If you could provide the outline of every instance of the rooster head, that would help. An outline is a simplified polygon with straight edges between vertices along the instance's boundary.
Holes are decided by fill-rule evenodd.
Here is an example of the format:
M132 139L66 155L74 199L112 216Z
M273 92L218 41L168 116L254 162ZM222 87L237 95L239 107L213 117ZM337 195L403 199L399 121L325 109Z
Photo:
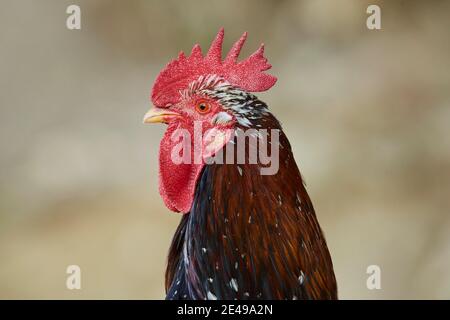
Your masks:
M259 49L245 60L236 61L247 36L247 32L233 45L226 57L222 61L222 48L224 33L223 27L218 33L206 55L202 54L201 47L197 44L193 48L191 53L187 58L182 51L177 58L169 63L158 75L152 89L151 98L154 107L148 111L144 117L144 123L166 123L168 127L160 144L159 157L159 187L160 193L167 207L175 212L188 213L192 206L197 181L205 164L205 158L214 154L230 141L234 131L237 127L249 128L268 111L266 106L258 101L250 92L259 92L267 90L275 84L277 78L263 72L271 68L264 56L264 48L262 44ZM188 157L193 160L180 163L173 161L174 152L179 152L180 139L191 146ZM195 144L196 139L201 143Z

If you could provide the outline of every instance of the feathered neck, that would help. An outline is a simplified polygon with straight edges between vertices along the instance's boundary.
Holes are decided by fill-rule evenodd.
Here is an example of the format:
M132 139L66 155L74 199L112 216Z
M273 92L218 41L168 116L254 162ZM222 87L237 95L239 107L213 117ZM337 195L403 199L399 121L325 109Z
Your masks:
M189 214L183 216L172 243L169 255L166 276L167 299L337 299L336 284L331 260L324 237L317 221L312 204L305 189L286 137L281 130L280 141L280 166L277 175L260 175L259 164L215 164L205 166L197 185L193 205ZM269 113L263 124L266 128L280 128L278 121Z

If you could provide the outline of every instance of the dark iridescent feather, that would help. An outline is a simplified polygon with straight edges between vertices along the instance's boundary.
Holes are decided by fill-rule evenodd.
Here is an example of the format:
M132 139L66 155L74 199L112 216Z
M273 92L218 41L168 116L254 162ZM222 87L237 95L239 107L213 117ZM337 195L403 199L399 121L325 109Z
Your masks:
M190 213L183 216L172 243L169 255L166 277L167 299L337 299L337 288L331 258L311 202L303 184L301 176L293 157L290 144L281 130L280 141L279 170L276 175L260 175L259 164L215 164L205 166L197 184L195 198ZM279 123L269 112L262 117L252 123L266 129L281 129ZM264 103L254 100L260 105Z

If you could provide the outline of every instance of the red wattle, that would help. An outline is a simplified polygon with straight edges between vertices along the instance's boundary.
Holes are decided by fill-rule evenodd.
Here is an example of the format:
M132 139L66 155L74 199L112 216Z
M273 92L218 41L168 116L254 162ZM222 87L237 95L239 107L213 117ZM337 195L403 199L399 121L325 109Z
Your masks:
M177 164L172 161L171 155L174 145L178 143L171 140L171 136L178 126L169 126L160 142L159 159L159 190L164 202L169 209L176 212L184 213L188 213L191 208L195 192L196 183L201 173L204 163L199 164L195 164L193 160L191 164Z

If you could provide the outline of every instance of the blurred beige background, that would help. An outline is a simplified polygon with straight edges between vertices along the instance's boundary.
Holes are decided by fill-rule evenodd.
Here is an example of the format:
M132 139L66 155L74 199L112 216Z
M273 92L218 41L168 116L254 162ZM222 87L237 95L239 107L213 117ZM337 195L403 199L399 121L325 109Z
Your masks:
M207 1L119 1L1 0L0 20L0 298L47 298L155 299L164 297L163 278L167 250L180 216L165 209L157 189L157 153L164 126L143 126L141 118L150 105L148 97L153 81L161 68L181 50L188 51L198 41L205 50L221 25L226 28L225 49L246 30L250 34L242 55L249 55L263 41L266 45L266 53L279 80L274 88L260 96L283 123L327 238L334 261L341 299L450 298L450 36L449 1ZM382 12L382 31L368 31L365 25L367 5L380 4ZM82 289L71 291L65 288L66 266L76 264L82 268ZM80 4L82 12L82 31L66 30L66 6ZM382 272L382 290L366 289L366 267L372 264L380 265Z

